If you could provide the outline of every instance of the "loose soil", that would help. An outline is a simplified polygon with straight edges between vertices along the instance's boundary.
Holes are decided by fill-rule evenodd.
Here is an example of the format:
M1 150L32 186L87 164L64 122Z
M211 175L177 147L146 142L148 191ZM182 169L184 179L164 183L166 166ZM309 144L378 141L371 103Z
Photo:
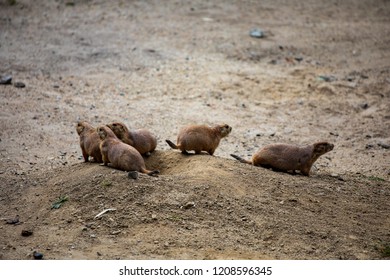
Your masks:
M390 259L390 1L298 1L114 1L54 1L0 0L0 76L12 75L12 84L0 86L0 179L0 259L33 259L33 251L41 252L45 259ZM94 163L84 163L75 126L78 120L87 120L95 126L114 121L124 122L131 128L147 128L158 136L158 150L145 160L148 168L161 170L158 178L140 174L137 180L127 178L127 173ZM329 141L335 145L334 150L319 158L313 167L309 177L278 172L241 163L229 156L235 154L248 158L263 145L274 143L310 144L317 141ZM232 133L222 140L214 155L184 155L168 146L164 139L175 141L179 128L190 123L211 124L226 123L233 127ZM255 28L263 30L264 38L253 38L249 32ZM99 216L95 216L107 209L112 209ZM26 87L16 87L21 81Z

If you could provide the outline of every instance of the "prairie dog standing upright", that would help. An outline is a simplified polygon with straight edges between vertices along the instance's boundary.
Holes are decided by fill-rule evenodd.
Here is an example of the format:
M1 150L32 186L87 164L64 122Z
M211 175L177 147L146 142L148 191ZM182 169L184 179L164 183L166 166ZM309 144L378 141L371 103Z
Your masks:
M81 121L77 123L76 129L78 134L80 138L80 145L85 162L88 162L90 156L93 157L96 162L101 163L102 163L102 157L100 149L100 138L96 130L92 125L85 121Z

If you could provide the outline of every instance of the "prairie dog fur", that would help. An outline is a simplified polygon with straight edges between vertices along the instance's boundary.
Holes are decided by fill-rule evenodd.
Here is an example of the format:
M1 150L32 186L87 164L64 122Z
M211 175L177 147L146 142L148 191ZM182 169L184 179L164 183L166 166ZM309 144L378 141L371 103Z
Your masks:
M195 150L195 154L199 154L203 151L205 151L211 155L213 155L219 144L221 139L227 136L231 132L232 128L227 124L223 124L210 127L205 125L190 125L182 128L179 132L177 139L177 144L175 144L169 140L165 140L171 148L181 150L183 154L188 154L188 151Z
M246 160L236 155L232 154L230 155L241 162L263 167L270 168L277 170L286 172L299 170L304 176L309 176L310 170L315 161L322 155L334 149L334 145L327 142L316 142L316 143L304 146L299 146L279 143L267 145L258 150L253 156L251 160Z
M111 163L111 166L117 169L128 171L137 171L152 176L158 174L159 172L158 170L152 171L146 169L144 160L141 155L136 149L129 145L124 143L118 139L114 133L109 127L105 126L100 126L97 128L97 132L99 135L101 140L100 147L102 155L102 158L104 165L108 165L108 163Z

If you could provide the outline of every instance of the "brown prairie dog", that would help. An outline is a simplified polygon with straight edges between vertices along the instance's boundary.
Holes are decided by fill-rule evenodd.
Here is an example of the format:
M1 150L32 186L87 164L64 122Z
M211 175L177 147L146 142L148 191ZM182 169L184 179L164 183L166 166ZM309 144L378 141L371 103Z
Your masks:
M327 142L318 142L313 144L304 146L299 146L287 144L282 144L280 143L267 145L260 149L252 156L252 160L246 160L238 156L231 154L231 156L244 163L252 164L258 166L264 167L286 172L299 170L304 176L309 176L310 170L314 162L322 155L334 149L334 145Z
M165 140L171 148L181 150L183 154L188 154L188 151L195 150L195 154L199 154L203 151L205 151L211 155L213 155L220 142L221 139L226 136L231 132L232 128L226 124L221 125L217 125L212 127L204 125L190 125L182 128L179 132L176 146L171 140Z
M107 125L115 134L121 141L133 147L142 155L149 156L151 152L155 151L157 144L157 139L148 129L129 130L126 125L120 122L115 122Z
M77 123L76 129L78 134L80 138L80 145L85 162L89 162L89 157L93 157L96 162L101 163L103 162L101 153L100 148L100 138L96 130L92 125L85 121L81 121Z
M134 148L118 139L114 133L109 127L105 126L98 126L97 131L101 140L100 147L102 155L102 158L104 165L108 165L108 163L111 163L111 166L117 169L128 171L137 171L151 176L159 173L159 170L151 171L146 169L144 160L140 153Z

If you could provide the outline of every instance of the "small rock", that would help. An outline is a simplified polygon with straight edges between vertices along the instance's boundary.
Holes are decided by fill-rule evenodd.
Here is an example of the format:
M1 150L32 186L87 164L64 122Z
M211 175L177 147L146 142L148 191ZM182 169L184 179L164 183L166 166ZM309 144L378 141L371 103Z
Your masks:
M25 237L31 236L33 233L33 231L29 230L22 230L21 235Z
M360 107L363 109L367 109L369 107L368 103L362 103L364 104L360 104Z
M43 259L43 254L36 251L34 251L33 254L34 259L40 260Z
M0 84L4 85L11 84L12 78L12 76L8 75L4 76L1 76L0 79Z
M337 77L331 76L333 75L329 76L322 75L318 76L319 79L324 81L327 82L332 82L338 79L335 78Z
M12 219L9 219L5 222L8 224L13 224L15 225L20 224L19 217L19 215L16 215L16 217Z
M337 136L338 136L340 135L336 132L330 132L330 135Z
M374 147L372 144L367 144L365 148L368 149L370 149Z
M152 215L152 220L157 220L157 215L153 214Z
M378 145L383 148L386 149L390 149L390 145L382 142L379 142Z
M128 173L128 177L135 180L138 178L138 172L136 171L129 171Z
M340 175L336 173L332 173L331 176L334 178L338 179L340 181L345 181Z
M303 57L299 56L297 57L294 58L294 59L299 62L303 61Z
M16 88L24 88L27 86L22 82L15 82L14 85Z
M256 38L264 38L264 32L260 29L255 28L255 29L250 30L250 33L249 33L251 37Z
M186 203L183 207L184 209L188 209L194 207L195 205L195 203L193 202L190 202Z

